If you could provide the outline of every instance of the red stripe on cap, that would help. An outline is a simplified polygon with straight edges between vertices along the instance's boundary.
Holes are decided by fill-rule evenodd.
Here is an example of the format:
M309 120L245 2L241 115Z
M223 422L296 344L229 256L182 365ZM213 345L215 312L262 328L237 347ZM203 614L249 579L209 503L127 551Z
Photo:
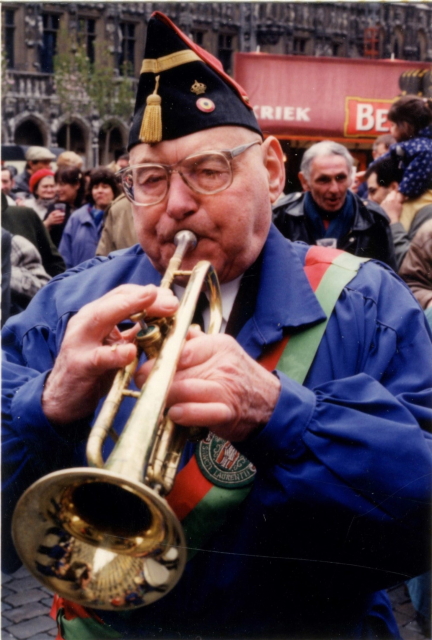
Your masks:
M227 83L237 92L244 103L250 110L252 110L247 93L234 79L224 72L221 62L211 54L190 40L166 15L156 10L151 16L159 19L175 31L175 32L183 41L193 51Z

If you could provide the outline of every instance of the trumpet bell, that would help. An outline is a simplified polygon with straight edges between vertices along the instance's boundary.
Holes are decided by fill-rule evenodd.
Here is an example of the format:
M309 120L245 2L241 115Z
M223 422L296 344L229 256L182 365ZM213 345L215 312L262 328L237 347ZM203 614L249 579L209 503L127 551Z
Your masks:
M104 469L78 468L52 473L35 483L20 499L13 519L13 536L17 551L30 572L49 589L84 606L109 610L129 610L150 604L169 592L181 577L186 561L186 547L182 527L165 500L149 487Z
M90 466L54 472L34 483L20 499L14 512L12 531L17 552L31 573L48 588L64 597L84 606L109 610L129 610L152 603L170 591L181 577L186 561L186 548L182 526L164 498L171 491L186 439L186 430L171 421L165 411L169 391L204 282L209 290L211 315L208 333L218 333L222 319L221 296L216 272L208 261L199 261L191 272L179 270L183 255L198 242L194 234L185 230L175 236L176 249L161 283L161 287L169 287L176 276L189 276L188 284L175 318L154 319L159 329L157 339L150 335L150 350L146 350L147 326L136 340L139 353L144 352L149 357L157 356L154 366L140 392L128 388L140 357L116 373L113 384L91 429L87 446L87 460ZM136 397L136 403L118 439L112 426L123 396ZM103 461L102 446L109 434L117 441L107 461ZM144 312L135 315L134 320L144 322Z

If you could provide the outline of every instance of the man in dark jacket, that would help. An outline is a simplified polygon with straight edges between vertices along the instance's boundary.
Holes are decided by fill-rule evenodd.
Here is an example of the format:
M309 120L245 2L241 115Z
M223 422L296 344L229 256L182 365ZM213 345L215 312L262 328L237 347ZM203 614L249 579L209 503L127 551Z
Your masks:
M51 239L42 221L34 210L28 207L12 205L8 205L5 194L1 193L1 202L2 226L13 235L20 235L28 239L38 250L41 256L43 265L47 273L53 277L65 271L66 267L63 259Z
M330 141L323 141L312 146L304 154L299 175L304 192L289 194L278 201L274 208L274 223L285 236L291 240L300 240L306 243L337 247L358 256L378 259L396 269L393 245L387 215L377 204L362 200L349 190L352 179L353 159L344 146Z
M16 177L13 192L16 194L22 194L30 195L29 181L31 176L41 168L51 168L51 162L55 160L56 156L51 151L45 147L37 146L30 146L25 153L26 165L24 171Z

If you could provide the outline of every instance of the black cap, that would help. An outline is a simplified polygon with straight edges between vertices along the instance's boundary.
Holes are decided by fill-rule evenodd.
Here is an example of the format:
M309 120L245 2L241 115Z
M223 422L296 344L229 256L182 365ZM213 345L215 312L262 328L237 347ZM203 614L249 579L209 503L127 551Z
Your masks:
M133 122L129 137L129 149L135 145L144 142L152 144L165 140L171 140L210 128L229 125L245 127L262 134L245 91L229 76L223 70L221 63L213 56L191 41L163 13L155 12L151 16L148 26L145 53L140 75Z

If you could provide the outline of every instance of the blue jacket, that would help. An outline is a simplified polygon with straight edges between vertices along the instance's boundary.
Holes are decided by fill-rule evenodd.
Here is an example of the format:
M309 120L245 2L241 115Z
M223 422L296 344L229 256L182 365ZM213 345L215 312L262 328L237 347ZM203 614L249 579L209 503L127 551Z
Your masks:
M428 126L421 130L416 137L409 140L397 143L391 146L387 155L395 160L403 171L403 177L399 185L399 191L409 198L413 199L419 197L427 190L432 188L432 126Z
M70 217L63 232L59 246L59 250L65 261L68 268L76 266L81 263L94 257L96 252L96 248L99 241L103 225L102 216L99 223L97 224L91 212L93 208L91 204L85 204L73 213Z
M399 637L386 594L376 591L424 570L429 544L428 531L431 489L431 449L432 391L432 345L422 311L395 273L380 264L368 261L341 294L303 387L279 372L283 389L271 420L260 433L237 447L256 465L257 474L250 494L200 553L189 562L179 584L160 601L125 616L115 612L98 612L103 619L121 631L123 637L207 637L364 638ZM160 283L160 277L138 245L105 258L97 258L54 279L34 298L26 312L9 320L3 331L5 362L3 372L3 449L5 537L8 533L7 521L20 494L34 479L57 469L84 464L86 424L72 425L69 440L62 438L44 416L40 403L44 382L58 352L68 320L80 307L122 283ZM272 227L263 252L256 309L237 335L238 342L255 359L266 345L279 341L285 331L293 332L325 317L302 270L307 246L287 241ZM13 550L5 539L2 557L13 560ZM184 451L183 464L192 456L195 445L189 444Z

